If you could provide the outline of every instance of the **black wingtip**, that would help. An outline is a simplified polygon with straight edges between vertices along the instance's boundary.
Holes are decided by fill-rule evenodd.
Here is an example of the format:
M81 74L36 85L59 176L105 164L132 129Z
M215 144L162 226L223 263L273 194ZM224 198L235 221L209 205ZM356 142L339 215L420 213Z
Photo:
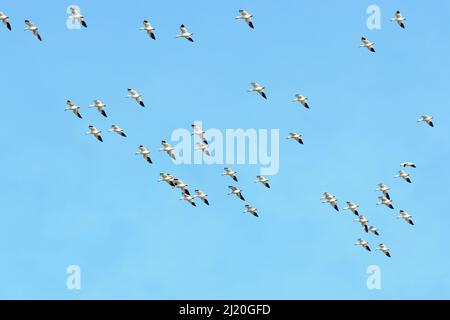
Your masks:
M269 184L265 184L266 187L269 188L270 188L270 185Z
M11 31L12 30L11 25L8 21L6 27L7 25L7 29Z
M107 115L105 111L101 111L101 114L105 117L107 117Z
M366 224L364 227L365 232L368 233L368 227Z
M147 160L151 165L152 163L152 161L150 157L147 157L146 161Z
M87 28L87 25L85 21L81 21L81 25L86 28Z
M151 33L150 37L154 40L156 40L156 38L154 34L155 33Z
M339 211L339 209L337 205L335 205L334 208L336 211Z
M145 105L143 101L140 101L139 104L143 107L145 107Z
M305 108L309 109L309 107L308 103L305 103L304 106Z
M409 224L411 225L415 225L414 224L412 220L409 220Z
M267 97L265 93L263 92L261 92L261 96L265 99L267 99Z
M82 119L82 117L80 113L78 113L76 114L78 118Z
M127 136L125 133L121 132L120 135L124 137L128 137Z
M250 28L254 29L254 26L252 22L250 21L248 24Z
M386 252L386 256L391 257L390 253L388 252Z
M101 136L98 136L97 139L102 142L103 142L103 140Z
M354 214L357 216L359 216L359 212L356 210L355 209Z
M434 127L434 125L432 121L431 123L430 121L429 126Z
M387 192L385 195L388 200L390 200L390 196Z
M238 181L237 177L233 177L233 180L237 182L238 182Z
M209 203L207 199L204 199L204 203L208 205L209 205Z
M405 180L409 183L412 183L412 181L408 178Z
M379 236L379 233L376 231L373 233L377 236Z
M371 251L370 247L366 246L366 248L365 246L366 250L370 252Z
M391 205L389 205L390 210L391 209L393 209L395 208Z
M376 52L374 48L370 48L371 53L372 52Z
M42 39L40 35L38 33L37 37L39 41L42 41Z
M187 38L190 42L194 42L195 41L191 38Z

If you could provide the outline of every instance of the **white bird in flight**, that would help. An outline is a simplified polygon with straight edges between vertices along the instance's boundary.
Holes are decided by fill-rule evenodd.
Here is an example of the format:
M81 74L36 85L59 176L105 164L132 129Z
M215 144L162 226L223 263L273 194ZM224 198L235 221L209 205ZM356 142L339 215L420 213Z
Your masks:
M242 190L239 189L233 186L228 186L228 188L232 191L227 194L230 195L234 194L235 195L242 200L245 201L245 199L242 194Z
M268 179L263 176L259 175L255 177L257 178L257 180L253 182L258 183L258 182L264 185L265 187L270 188L269 181Z
M196 189L197 190L194 190L196 194L197 195L193 196L198 198L206 204L209 205L209 204L207 197L209 196L200 190Z
M183 23L180 27L180 34L175 36L177 37L175 38L184 38L192 42L194 42L192 38L193 33L188 32L187 28L186 28Z
M257 208L254 207L250 205L246 204L245 207L246 211L245 209L244 213L249 213L256 217L259 217L257 213Z
M132 89L128 88L130 89L127 89L129 93L130 94L125 97L128 98L135 99L135 101L141 105L143 107L145 107L145 105L140 94L138 94L136 90Z
M201 127L199 125L193 124L191 126L193 130L193 133L192 131L191 135L195 135L199 136L199 137L203 143L208 144L208 142L205 136L205 131L203 131Z
M134 154L138 155L142 155L145 160L151 164L152 164L152 161L150 157L150 152L147 148L142 145L139 146L139 151Z
M420 122L426 122L429 126L434 127L433 118L432 116L427 115L423 115L417 120L418 124Z
M390 197L389 192L390 188L385 185L384 183L380 183L380 185L379 183L376 190L379 191L381 191L386 198L390 200Z
M391 257L390 252L390 250L385 244L381 243L376 250L378 250L384 253L386 256Z
M384 196L379 196L378 198L379 200L380 201L375 204L380 205L385 205L391 209L395 209L394 208L392 204L393 200L391 200Z
M189 195L190 195L190 193L188 189L188 185L181 180L177 178L176 177L173 181L175 188L178 188L185 193Z
M70 18L71 18L79 22L83 27L87 28L87 25L84 19L84 16L79 12L77 8L73 7L70 7L71 14Z
M239 10L240 15L234 18L237 19L241 19L245 20L247 24L248 24L250 28L254 29L254 26L252 22L253 15L248 13L247 11L243 10Z
M264 91L265 87L264 86L260 86L258 83L254 82L251 83L251 88L247 90L249 91L247 92L257 92L265 99L267 99L267 97Z
M300 94L296 94L294 100L291 101L294 102L298 102L302 104L305 108L309 109L308 98L307 98L304 96Z
M355 222L359 222L361 224L365 231L367 233L369 230L367 223L369 222L365 216L361 215L358 219L354 219Z
M370 226L369 229L369 231L377 236L379 236L378 229L374 226Z
M174 179L176 179L170 174L164 173L160 173L161 178L157 180L159 181L157 182L165 182L169 184L170 186L175 187Z
M405 19L400 12L401 11L396 11L395 16L395 17L390 19L390 21L394 22L394 21L398 23L398 24L401 28L405 28L404 21L406 21L406 17Z
M0 12L0 21L1 21L6 25L7 29L11 31L12 30L11 25L9 21L9 16L8 16L2 12Z
M75 105L74 104L72 101L68 100L66 102L68 106L68 107L65 108L64 111L68 111L69 110L73 112L78 118L82 119L82 117L80 113L79 112L80 107Z
M369 246L367 241L361 238L359 238L358 240L357 238L357 243L355 243L355 246L360 246L364 248L368 251L372 251L371 250Z
M160 142L163 147L159 149L159 151L163 151L167 153L173 160L177 160L176 159L174 152L174 149L169 143L164 140Z
M364 47L368 49L369 51L374 52L375 52L374 45L376 43L368 41L365 37L364 37L361 38L362 44L358 46L361 48Z
M399 166L405 167L409 167L416 168L416 165L412 162L404 162Z
M412 183L411 178L410 180L410 175L403 170L400 170L397 175L394 176L395 178L399 178L400 177L406 181L406 182L411 183Z
M210 156L211 155L209 151L209 149L207 145L203 143L198 142L196 144L197 146L197 150L201 151L208 156Z
M38 27L33 24L30 20L25 20L25 24L28 26L23 30L28 31L32 31L33 35L40 41L42 41L42 39L39 33L39 31Z
M339 211L339 209L337 205L337 200L334 196L327 192L324 192L323 196L319 199L323 200L322 203L328 203L337 211Z
M350 201L348 201L346 202L347 206L342 210L351 210L354 214L358 216L359 214L358 210L359 206L359 205Z
M410 215L405 211L404 210L400 210L400 215L396 218L402 218L407 222L412 225L414 225L413 221L412 220L412 216Z
M123 137L127 137L123 129L118 126L114 124L113 124L110 129L107 130L110 132L115 132Z
M155 33L154 35L155 28L153 28L151 24L147 21L149 20L144 20L143 23L143 27L140 27L140 30L145 30L148 35L149 36L154 40L156 40Z
M107 116L105 109L106 105L100 100L96 99L95 101L94 99L94 103L89 105L90 108L97 108L97 109L104 117L108 117Z
M295 132L291 132L288 137L285 138L288 139L293 139L297 141L298 143L303 144L304 144L302 137L303 136Z
M220 175L224 176L226 175L231 177L234 181L238 182L238 180L236 175L237 171L236 173L233 169L229 168L225 167L227 168L224 168L225 171Z
M89 131L85 133L87 134L91 134L98 140L102 142L103 142L101 135L101 131L97 129L97 128L92 125L88 125Z
M195 197L191 196L189 193L183 192L182 191L180 200L184 200L190 203L191 205L196 207L195 201Z

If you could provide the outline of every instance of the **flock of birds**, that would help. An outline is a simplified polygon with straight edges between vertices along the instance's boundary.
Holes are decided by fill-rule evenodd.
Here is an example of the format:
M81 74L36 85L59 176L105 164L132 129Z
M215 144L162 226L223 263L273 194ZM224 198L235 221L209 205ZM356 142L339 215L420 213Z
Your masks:
M196 194L192 195L188 188L189 186L181 180L168 173L160 173L159 182L165 182L173 188L181 191L181 199L189 202L192 206L196 206L195 199L199 199L205 204L209 206L208 195L198 189L193 190ZM368 219L359 212L359 205L347 200L345 210L349 210L358 217L353 221L359 222L365 232L379 236L379 230L374 226L369 224ZM198 136L197 149L210 156L205 132L200 126L192 124L192 136ZM394 209L392 200L389 193L390 189L386 184L380 183L376 190L382 193L378 198L377 205L384 205L391 209ZM321 198L322 202L329 204L338 212L337 197L326 191ZM239 10L239 15L234 18L244 20L250 28L254 29L253 20L253 15L244 10ZM155 29L148 20L143 20L143 26L138 29L146 32L151 39L156 40ZM174 149L167 141L162 139L159 151L166 152L170 158L176 160ZM71 18L79 22L83 27L88 28L84 17L76 8L70 7ZM138 105L146 107L142 97L135 89L129 88L127 98L135 100ZM25 20L26 31L31 31L38 40L43 41L38 27L29 20ZM193 33L189 32L185 25L181 24L179 28L180 32L175 38L183 38L193 43ZM97 99L88 107L96 108L103 117L107 117L106 106L102 101ZM248 92L256 92L266 100L265 87L253 81ZM148 163L153 164L149 149L144 146L140 145L136 154L142 156ZM72 111L74 115L81 119L80 108L71 101L67 99L65 111ZM89 124L86 134L92 135L99 141L103 142L102 131ZM292 102L301 104L304 108L309 109L308 98L301 94L296 94ZM245 201L242 190L235 186L229 184L230 191L227 195L234 195L241 200ZM398 10L391 20L404 29L406 20ZM375 52L375 44L362 36L360 48L366 48L371 52ZM224 168L221 176L229 176L234 182L238 182L237 172L230 168ZM9 16L0 11L0 19L8 30L12 30ZM123 137L127 137L125 131L114 123L108 131L116 133ZM400 210L398 218L402 218L411 225L414 225L412 218L406 211ZM428 115L422 115L416 122L424 122L433 127L433 117ZM293 139L303 145L303 136L295 132L291 132L286 139ZM395 177L401 178L408 183L412 182L409 174L401 169ZM371 252L369 242L359 237L355 245L360 246ZM254 183L260 183L270 189L269 180L263 176L259 175ZM245 204L245 212L258 217L257 209L249 204ZM385 244L381 243L376 249L391 257L390 250ZM400 165L406 167L417 168L413 162L405 162Z

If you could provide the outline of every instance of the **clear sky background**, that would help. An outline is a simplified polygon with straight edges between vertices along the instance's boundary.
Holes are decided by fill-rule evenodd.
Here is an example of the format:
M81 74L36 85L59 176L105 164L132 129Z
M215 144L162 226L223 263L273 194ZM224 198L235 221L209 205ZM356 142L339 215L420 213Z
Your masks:
M449 169L450 29L444 26L449 17L449 1L208 1L21 1L1 1L0 10L11 16L12 32L0 25L1 60L0 101L2 136L0 165L0 298L119 299L251 299L309 299L313 298L340 299L450 298L450 217L447 211ZM156 151L162 138L168 140L174 128L188 128L194 120L203 121L204 128L280 129L280 173L270 177L271 189L252 183L259 171L258 165L237 165L241 187L248 202L259 209L260 219L243 213L244 201L226 195L231 179L219 176L224 165L174 165L166 155ZM180 193L157 181L159 172L169 172L209 194L210 207L199 202L197 209L178 199ZM365 234L350 212L337 212L319 200L324 190L335 194L342 209L347 199L360 203L362 213L380 229L381 237ZM67 6L77 4L86 18L88 29L72 30L66 29ZM396 211L376 205L379 181L390 185ZM382 7L382 30L368 30L366 8L373 3ZM391 260L379 252L369 253L353 245L358 237L366 237L373 249L382 241L391 248ZM67 265L81 266L81 291L66 289ZM377 264L381 269L381 290L366 289L366 267ZM418 169L410 169L412 184L393 178L403 160L416 162ZM146 109L124 98L127 87L135 88L145 97ZM234 18L241 8L254 14L255 31ZM108 119L86 106L98 97L108 105ZM133 154L141 143L151 148L154 166ZM194 33L194 43L174 38L182 22ZM64 111L66 98L81 106L83 121ZM44 42L23 31L25 18L38 25ZM246 91L253 80L266 86L267 100ZM104 144L83 133L91 123L104 131ZM310 111L290 102L295 93L303 93L310 98ZM399 9L408 18L405 31L388 20ZM155 26L157 42L138 29L145 18ZM376 42L376 54L358 48L361 35ZM292 130L304 134L305 146L283 139ZM435 116L435 129L415 122L422 113ZM113 122L126 129L128 139L105 131ZM401 208L413 215L415 227L395 218Z

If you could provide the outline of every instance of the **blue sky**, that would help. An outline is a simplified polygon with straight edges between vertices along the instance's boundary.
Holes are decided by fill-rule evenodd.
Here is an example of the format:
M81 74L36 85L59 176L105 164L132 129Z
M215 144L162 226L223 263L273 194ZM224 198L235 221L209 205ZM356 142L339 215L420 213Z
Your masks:
M448 144L450 45L450 29L441 27L447 19L450 5L447 1L293 1L128 1L111 5L111 1L18 1L1 1L0 9L10 16L13 32L0 28L2 51L1 104L2 148L0 183L0 255L0 298L39 299L347 299L450 298L449 218L444 203L450 196L448 187L450 151ZM256 165L236 165L245 198L259 210L260 219L242 213L244 202L226 195L231 179L219 176L224 165L174 165L167 156L156 151L162 138L168 140L173 130L188 127L198 119L205 128L280 129L280 172L270 178L272 189L252 183L260 168ZM318 200L325 190L335 194L342 208L347 199L359 203L365 216L380 229L381 238L364 234L349 212L337 213ZM211 206L190 207L171 187L156 182L159 172L169 172L208 193ZM67 6L77 4L86 18L88 29L70 30L66 28ZM378 193L374 190L378 182L389 184L396 211L375 205ZM369 253L352 245L359 236L367 239L373 248L382 241L391 248L391 260L377 252ZM381 269L382 290L366 289L366 267L377 264ZM368 30L366 8L373 3L381 7L382 30ZM80 265L82 290L66 289L67 265ZM408 169L414 182L410 185L393 178L403 160L416 162L418 169ZM150 147L155 165L151 166L133 154L140 143ZM145 97L146 109L124 98L128 87L136 88ZM255 31L233 18L244 8L254 14ZM268 101L245 91L253 80L265 85ZM28 18L41 28L42 44L22 28ZM105 131L104 144L84 134L89 123ZM97 97L108 104L108 119L87 106ZM64 111L66 98L82 107L83 121ZM155 26L157 41L153 41L138 29L145 18ZM310 98L310 111L290 103L295 93L303 93ZM194 44L175 37L182 22L194 33ZM405 31L388 20L399 9L408 18ZM358 48L361 35L376 42L376 54ZM129 136L125 139L105 132L112 122L122 126ZM305 146L283 139L292 130L304 134ZM435 129L414 121L423 113L435 116ZM414 216L415 227L395 218L400 208Z

